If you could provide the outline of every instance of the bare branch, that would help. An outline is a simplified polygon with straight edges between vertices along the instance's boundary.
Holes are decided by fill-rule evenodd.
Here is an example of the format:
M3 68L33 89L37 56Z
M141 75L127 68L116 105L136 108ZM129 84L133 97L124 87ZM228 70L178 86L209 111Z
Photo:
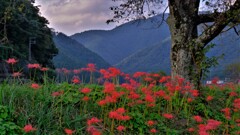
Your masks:
M201 34L196 40L196 42L200 44L204 47L213 39L219 34L220 34L225 27L231 22L237 19L238 19L240 12L240 0L236 0L236 2L231 6L229 10L223 13L219 14L217 18L213 21L216 22L212 25Z

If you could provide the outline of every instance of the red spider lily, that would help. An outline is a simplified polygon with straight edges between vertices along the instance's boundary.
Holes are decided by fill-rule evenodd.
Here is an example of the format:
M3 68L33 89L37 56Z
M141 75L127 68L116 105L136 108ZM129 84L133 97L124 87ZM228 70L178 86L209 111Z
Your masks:
M121 71L118 69L114 67L109 67L111 68L108 68L109 73L110 71L110 76L113 77L115 77L121 74Z
M237 98L239 99L235 99L233 102L233 106L237 109L240 109L240 98Z
M146 75L146 73L144 72L137 72L133 74L134 79L135 78L138 78Z
M79 78L75 76L74 76L72 80L73 83L75 84L79 84L81 82Z
M73 72L75 74L80 74L81 73L81 69L74 69Z
M218 126L222 124L222 122L216 120L210 119L206 122L208 122L206 126L206 129L209 130L215 130Z
M22 75L23 74L19 72L15 72L11 75L14 77L18 77Z
M91 92L91 89L89 88L84 88L80 90L82 93L87 94Z
M117 127L117 130L121 132L122 131L126 129L124 126L121 125Z
M24 132L28 133L29 132L37 130L36 128L33 128L31 124L27 124L29 125L25 125L24 129L23 127Z
M132 85L127 83L123 83L122 85L121 83L121 87L126 89L130 91L134 91L135 89Z
M166 95L165 91L161 90L160 90L156 92L155 91L155 95L160 97L164 97Z
M115 111L110 111L109 114L109 118L116 119L117 120L126 121L131 119L131 117L126 115L127 116L123 116L123 112L125 112L125 109L124 111L122 107L119 111L118 109Z
M103 106L103 105L107 104L106 100L101 100L97 103L99 106Z
M140 95L136 93L131 91L128 96L128 98L132 99L136 99L140 98Z
M63 68L61 69L64 74L69 74L71 71L65 68Z
M96 129L95 127L91 126L90 125L87 129L88 132L92 135L101 135L101 132Z
M202 122L203 121L201 117L202 116L195 115L197 116L193 116L193 119L197 122Z
M189 103L190 103L194 100L192 98L188 98L187 101Z
M199 91L197 90L190 90L190 94L191 92L192 96L197 97L199 96Z
M86 65L88 66L87 67L86 70L90 72L92 72L96 71L96 69L95 64L91 63L90 63Z
M229 95L231 97L237 96L239 95L235 92L230 92Z
M194 132L196 130L193 128L188 128L188 132Z
M213 100L213 96L207 96L206 101L210 101Z
M7 60L5 61L9 64L13 64L12 65L18 62L19 61L14 58L10 58Z
M40 87L38 84L34 83L32 85L31 83L31 88L35 89L39 89Z
M117 113L122 114L126 112L127 111L123 108L118 108L116 111Z
M230 115L231 117L231 111L230 113L231 109L229 108L225 108L220 111L224 112L224 116L225 114L226 119L231 119Z
M150 102L150 103L155 102L155 101L154 97L148 94L145 96L145 101Z
M164 117L167 119L173 119L174 117L172 114L164 113L163 116Z
M71 135L77 131L75 130L73 130L66 128L64 130L67 135Z
M40 70L44 72L49 70L49 68L44 67L43 66Z
M107 82L107 83L104 84L104 88L103 92L105 93L109 93L109 94L113 92L114 90L115 92L115 85L112 83Z
M165 95L163 98L168 101L172 100L170 99L172 98L168 95Z
M157 130L154 128L153 128L149 131L152 133L157 133Z
M81 99L84 101L89 101L91 99L87 96L85 96Z
M150 121L147 121L147 125L149 126L153 126L155 123L156 122L152 120L148 120Z
M38 64L36 63L34 64L29 64L27 65L28 69L40 69L42 67Z
M212 79L212 84L218 84L216 83L220 80L218 79L220 78L216 77Z
M102 120L99 119L95 117L92 118L88 120L87 121L88 126L90 126L97 123L101 122Z
M61 95L65 92L63 91L57 91L59 92L54 92L50 95L52 95L52 97L56 97Z

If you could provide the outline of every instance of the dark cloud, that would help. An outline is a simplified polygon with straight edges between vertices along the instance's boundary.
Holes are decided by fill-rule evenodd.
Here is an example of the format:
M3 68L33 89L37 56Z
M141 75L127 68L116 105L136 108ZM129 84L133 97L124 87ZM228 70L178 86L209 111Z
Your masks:
M110 29L114 27L114 24L110 25L108 25L104 22L112 17L111 12L108 8L114 4L115 3L111 1L113 0L47 0L36 0L36 4L38 4L42 6L40 7L42 14L50 21L50 27L54 27L57 31L61 31L69 35L72 34L83 31L93 29Z

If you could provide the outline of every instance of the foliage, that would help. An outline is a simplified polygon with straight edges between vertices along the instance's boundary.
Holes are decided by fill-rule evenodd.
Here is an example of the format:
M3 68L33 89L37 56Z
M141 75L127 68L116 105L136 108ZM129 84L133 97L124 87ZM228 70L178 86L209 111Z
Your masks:
M7 54L4 59L11 57L17 57L21 59L27 60L29 54L28 47L30 38L35 37L36 39L36 44L33 44L31 49L32 53L33 61L40 63L44 66L53 67L51 60L53 56L57 54L57 50L53 42L50 28L48 28L48 22L45 18L40 15L38 6L33 6L34 1L24 0L13 1L11 0L5 0L0 2L0 22L1 20L0 27L1 31L0 40L0 48L11 48L5 50L5 54ZM4 53L1 53L1 57L3 57Z
M225 72L227 76L227 78L228 76L231 80L236 81L240 78L240 62L236 62L232 63L226 66L225 68Z
M14 124L13 117L13 111L9 111L11 110L7 107L2 105L0 105L0 135L4 135L8 134L9 135L17 135L22 133L21 128L17 125L16 124L15 122Z

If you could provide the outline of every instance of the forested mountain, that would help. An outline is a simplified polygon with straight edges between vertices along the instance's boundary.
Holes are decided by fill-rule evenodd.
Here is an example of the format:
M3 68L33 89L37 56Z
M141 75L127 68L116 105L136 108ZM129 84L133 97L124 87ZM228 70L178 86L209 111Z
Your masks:
M162 42L165 38L169 37L169 32L168 27L166 23L164 23L160 26L158 26L157 20L161 20L161 16L157 16L157 17L150 19L138 21L134 21L121 25L110 31L94 30L84 32L75 34L71 37L77 41L85 45L85 47L86 47L95 52L101 56L108 62L113 65L114 65L120 62L120 61L138 51L147 47L153 46L158 43Z
M66 68L70 69L86 67L86 66L88 63L92 63L96 64L96 67L99 68L106 68L110 66L105 60L95 53L86 48L81 44L62 33L54 33L53 35L54 42L56 46L59 50L59 54L55 57L54 57L53 61L56 67L59 68Z

